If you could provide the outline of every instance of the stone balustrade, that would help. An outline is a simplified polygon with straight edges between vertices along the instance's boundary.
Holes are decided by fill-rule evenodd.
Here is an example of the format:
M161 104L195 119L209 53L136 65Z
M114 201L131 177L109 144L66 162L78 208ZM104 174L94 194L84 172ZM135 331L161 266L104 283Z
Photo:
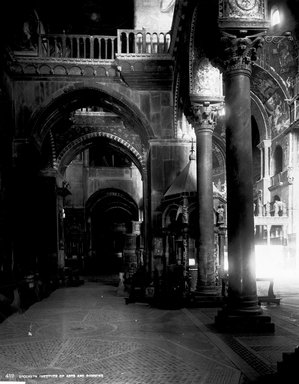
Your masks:
M287 215L287 210L286 203L285 203L281 201L275 201L272 203L268 202L265 204L259 203L259 202L254 205L254 216L263 217L282 217L280 216L286 217Z
M48 58L86 59L114 60L116 54L135 54L133 55L147 54L154 55L167 54L170 43L170 34L166 32L150 32L146 30L117 30L117 36L111 36L67 34L40 34L38 40L38 51L37 53L39 57Z
M118 40L119 54L167 54L170 44L170 34L167 32L152 32L145 30L118 30Z
M90 59L113 60L117 49L117 37L113 36L96 36L68 34L44 34L39 36L38 52L38 56L48 58L52 58L85 59Z

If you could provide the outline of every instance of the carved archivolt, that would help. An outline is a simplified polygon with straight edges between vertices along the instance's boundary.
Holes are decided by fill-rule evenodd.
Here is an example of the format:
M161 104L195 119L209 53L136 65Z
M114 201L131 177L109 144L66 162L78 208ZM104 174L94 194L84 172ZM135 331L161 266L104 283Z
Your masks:
M66 155L71 151L75 149L91 139L101 137L105 137L117 142L129 149L129 151L133 154L140 164L143 170L145 167L145 154L140 154L132 145L121 138L117 136L110 133L104 132L93 132L82 136L76 139L71 142L62 150L57 158L57 169L60 169L64 167L63 161Z

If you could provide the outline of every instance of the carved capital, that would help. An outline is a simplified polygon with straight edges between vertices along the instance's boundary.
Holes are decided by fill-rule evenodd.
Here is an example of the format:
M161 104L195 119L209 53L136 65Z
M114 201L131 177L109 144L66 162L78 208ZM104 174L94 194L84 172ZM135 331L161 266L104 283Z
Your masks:
M192 103L188 113L187 118L188 122L192 125L195 131L196 135L203 131L208 131L213 132L215 125L217 116L218 108L214 106L207 102L201 103L203 104Z
M219 64L226 73L235 72L242 72L250 76L251 74L251 65L257 58L257 52L258 48L262 47L264 41L263 34L259 34L251 36L239 37L223 32L221 40L223 49L222 54L219 58L220 60Z

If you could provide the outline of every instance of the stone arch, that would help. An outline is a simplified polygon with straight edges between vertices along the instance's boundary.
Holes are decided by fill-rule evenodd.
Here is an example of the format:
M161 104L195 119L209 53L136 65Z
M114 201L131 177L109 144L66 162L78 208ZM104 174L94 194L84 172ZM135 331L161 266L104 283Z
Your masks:
M271 135L267 113L261 101L257 96L257 95L252 92L251 93L251 107L252 115L255 119L259 130L261 141L264 140L268 139L272 136Z
M59 173L63 174L67 166L74 156L84 148L88 142L96 138L100 137L104 137L112 140L120 144L124 147L125 153L129 156L140 171L142 176L145 168L145 161L144 156L137 151L132 145L121 138L113 134L105 132L94 132L81 136L71 142L62 150L57 158L56 162Z
M37 147L40 149L45 138L50 129L55 126L66 113L70 113L76 109L86 106L91 103L101 106L119 115L124 121L133 126L140 137L144 146L148 147L148 140L155 137L153 130L147 119L137 106L130 100L130 91L121 85L119 85L119 91L102 84L93 84L81 82L63 88L53 94L50 100L46 100L34 114L29 124L28 135L32 137Z
M179 207L179 204L177 203L170 203L163 212L162 215L162 226L163 228L167 228L171 223L171 213L176 213Z
M130 212L135 220L138 220L138 205L134 199L127 193L121 190L114 188L106 188L97 191L90 196L85 204L87 213L88 215L92 212L96 205L100 204L104 206L105 210L109 210L109 206L107 203L108 199L112 205L124 210ZM115 201L117 203L115 206Z

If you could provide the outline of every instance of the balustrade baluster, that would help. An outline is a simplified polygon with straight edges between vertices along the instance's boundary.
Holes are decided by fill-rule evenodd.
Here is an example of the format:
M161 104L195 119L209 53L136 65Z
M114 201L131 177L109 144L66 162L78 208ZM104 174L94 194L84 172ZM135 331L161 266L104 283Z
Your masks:
M150 48L149 53L154 53L153 44L153 36L154 35L150 34L150 38L149 47Z
M72 59L73 55L73 40L71 36L69 40L70 44L70 56Z
M140 53L146 53L146 34L144 31L142 34L142 52Z
M121 43L121 30L117 30L117 53L121 53L122 46Z
M102 59L102 48L103 40L101 37L99 40L99 52L98 59Z
M99 36L77 35L69 35L64 33L57 35L38 35L38 53L40 57L61 57L65 58L67 57L75 59L85 58L111 60L114 58L116 53L133 54L133 53L140 54L148 53L149 54L166 53L169 45L169 36L161 32L150 33L145 30L117 30L117 36Z
M54 57L58 57L58 48L57 39L58 38L54 37Z
M62 38L62 57L66 57L67 56L66 53L66 36L64 31Z
M107 59L108 57L108 42L106 37L105 40L105 55L104 59Z
M93 59L94 57L94 37L92 36L90 36L90 58Z
M126 52L124 53L130 53L129 46L129 44L130 34L126 32L125 34L126 36Z
M134 36L134 53L138 53L139 51L138 47L139 43L138 37L138 33L135 33Z
M77 55L76 54L77 58L80 58L80 45L79 38L76 38L77 53L76 51Z
M40 56L44 56L42 46L42 37L39 33L38 38L38 55Z
M115 40L113 37L111 40L111 59L114 59L115 55Z
M86 59L87 57L87 38L85 37L83 37L83 58Z

